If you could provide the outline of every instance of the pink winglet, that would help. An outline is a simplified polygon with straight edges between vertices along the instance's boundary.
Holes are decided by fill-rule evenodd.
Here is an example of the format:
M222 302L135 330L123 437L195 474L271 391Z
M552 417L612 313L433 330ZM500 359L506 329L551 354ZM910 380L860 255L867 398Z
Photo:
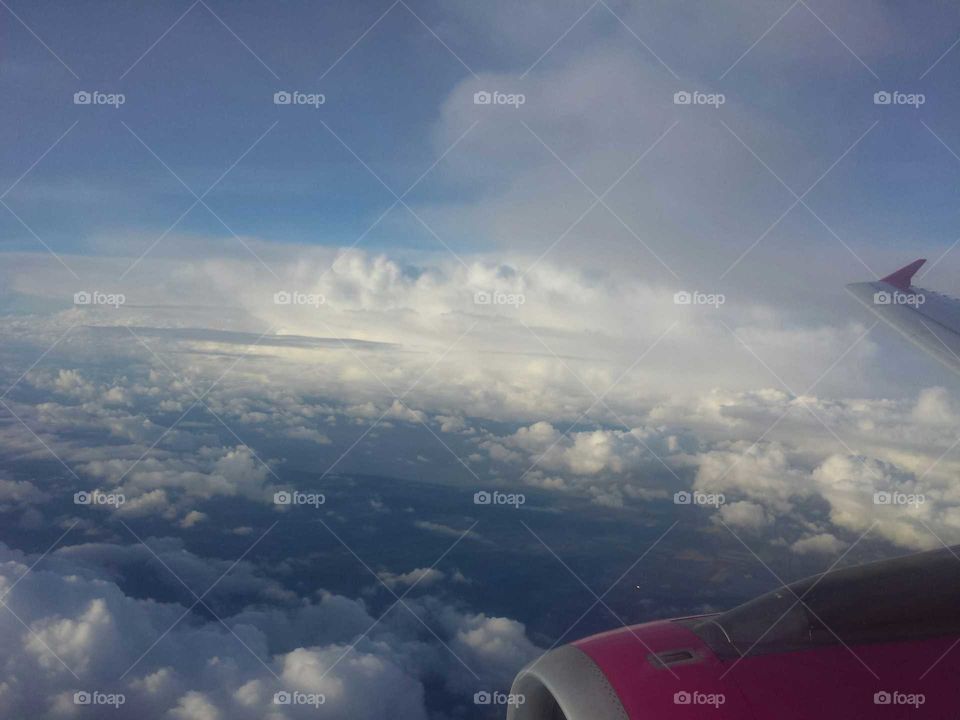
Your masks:
M883 278L882 281L894 286L903 291L908 291L910 287L912 278L917 271L926 261L926 259L919 259Z

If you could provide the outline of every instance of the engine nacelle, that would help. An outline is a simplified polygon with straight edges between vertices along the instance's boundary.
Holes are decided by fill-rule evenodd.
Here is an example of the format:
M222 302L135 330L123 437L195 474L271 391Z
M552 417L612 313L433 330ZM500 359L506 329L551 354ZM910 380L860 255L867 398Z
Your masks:
M633 718L712 718L745 717L743 703L735 686L720 679L725 668L705 643L689 627L699 618L650 623L599 634L549 652L523 669L515 679L511 692L524 695L524 703L508 709L507 720L629 720Z
M791 584L721 614L646 623L593 636L549 652L523 669L514 681L512 693L523 695L524 702L508 708L508 720L683 720L702 717L720 720L789 720L871 718L954 718L960 703L960 686L955 677L960 655L960 554L949 548L838 570Z

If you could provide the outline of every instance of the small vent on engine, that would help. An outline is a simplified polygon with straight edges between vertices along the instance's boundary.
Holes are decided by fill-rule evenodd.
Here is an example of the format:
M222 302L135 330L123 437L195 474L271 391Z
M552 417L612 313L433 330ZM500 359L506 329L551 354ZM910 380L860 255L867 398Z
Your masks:
M648 655L648 659L654 667L662 669L675 665L696 662L701 658L692 650L683 649L668 651Z

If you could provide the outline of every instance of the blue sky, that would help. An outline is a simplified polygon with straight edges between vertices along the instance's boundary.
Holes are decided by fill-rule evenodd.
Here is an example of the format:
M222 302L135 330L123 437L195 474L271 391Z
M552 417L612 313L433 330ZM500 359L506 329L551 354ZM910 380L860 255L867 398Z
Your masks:
M19 140L4 164L31 163L31 149L53 141L75 121L80 121L60 148L31 178L36 193L49 184L64 191L62 224L47 233L71 247L79 234L165 227L189 204L190 196L120 124L124 121L199 194L277 121L276 134L266 139L210 198L242 233L312 241L345 242L366 215L385 209L391 196L324 130L318 119L330 124L351 145L362 147L371 167L393 185L406 187L431 161L428 128L445 93L462 76L463 68L450 65L448 52L410 15L398 7L383 21L382 31L347 56L321 83L319 78L350 45L343 40L359 37L384 9L350 4L277 8L265 19L261 11L235 6L231 27L251 45L251 53L201 5L197 5L131 70L133 63L186 8L157 7L127 16L94 3L72 18L60 8L27 8L21 17L33 27L47 19L51 41L62 40L58 53L80 77L78 81L28 33L9 24L11 63L5 77L5 89L20 112L6 115ZM331 104L312 114L272 105L273 92L286 88L328 94ZM125 93L127 105L111 114L72 105L72 92L86 88ZM201 233L224 231L205 211L185 219L184 230ZM25 208L30 204L30 184L21 188ZM261 66L254 52L276 71Z
M640 9L621 4L564 3L519 11L495 2L485 14L465 3L280 3L267 10L255 3L214 3L129 9L80 2L66 9L50 2L10 7L50 48L50 52L6 10L2 87L5 99L4 177L7 187L76 121L73 131L8 195L9 204L46 243L64 252L101 253L107 238L135 234L155 238L193 202L191 196L123 126L124 122L198 194L207 188L267 130L274 127L210 194L207 202L237 234L269 240L344 245L355 241L395 199L323 125L327 126L400 194L476 119L475 143L458 147L406 199L412 207L445 216L436 231L452 246L477 250L506 240L472 225L464 209L499 195L518 173L509 165L496 177L476 177L462 166L484 164L493 144L517 142L539 163L551 160L518 122L493 126L480 107L453 114L447 106L458 89L499 79L537 97L538 87L580 62L582 73L595 72L596 107L561 106L516 114L550 144L583 146L576 132L617 111L617 97L640 98L618 110L637 114L633 138L620 123L606 140L622 154L651 141L676 118L679 132L649 160L682 169L681 185L700 177L714 207L688 202L682 219L662 225L646 213L629 219L638 232L663 233L662 248L710 225L727 225L743 248L792 200L748 155L735 165L707 155L700 165L691 137L723 148L735 142L719 123L724 120L796 193L801 193L876 120L871 136L808 197L818 214L866 259L872 250L917 242L936 250L954 242L952 189L960 164L920 121L952 148L960 145L949 120L958 100L952 79L960 59L951 52L937 62L953 41L950 8L904 9L897 4L848 4L842 9L811 5L662 3ZM400 207L363 241L370 247L437 248L437 239ZM689 87L725 93L730 101L711 117L693 116L672 104L671 89ZM328 101L319 110L273 106L272 93L284 88L323 93ZM71 95L80 88L124 93L128 101L120 109L74 106ZM599 186L613 181L622 165L566 156L572 167ZM874 106L870 99L878 88L926 94L921 109ZM229 234L220 222L199 206L176 229L201 236ZM5 243L22 249L37 244L8 212L2 220ZM638 69L637 75L616 77L581 61L605 52L625 58L608 70ZM611 199L626 217L636 201L627 191ZM719 191L723 184L753 183L741 196ZM726 223L723 210L757 221ZM554 46L556 39L580 17L580 22ZM808 215L793 235L810 228Z

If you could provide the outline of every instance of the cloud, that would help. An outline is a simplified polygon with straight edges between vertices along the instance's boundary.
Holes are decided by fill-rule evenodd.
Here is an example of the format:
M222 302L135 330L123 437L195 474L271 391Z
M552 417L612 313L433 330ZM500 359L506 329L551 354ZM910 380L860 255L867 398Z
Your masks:
M502 687L507 686L512 680L505 671L518 659L523 658L525 664L541 654L540 650L527 638L523 624L511 619L500 617L489 617L483 614L473 614L455 620L458 626L453 635L452 649L489 682Z
M835 455L828 458L814 470L812 477L824 499L830 504L830 520L837 526L861 534L869 532L886 537L898 544L909 547L928 549L939 546L936 533L949 537L956 531L955 519L948 506L937 509L936 498L942 496L939 490L890 464L874 460ZM891 493L891 502L887 503L877 493ZM902 500L893 501L893 493Z
M25 504L39 503L47 500L47 495L35 486L32 482L24 480L17 481L6 479L0 476L0 507L8 504L13 507Z
M309 693L320 693L325 696L324 713L343 718L358 718L372 720L389 716L414 720L426 720L427 716L424 706L424 690L419 681L411 677L403 667L400 659L391 657L389 652L352 652L340 661L348 647L333 646L320 650L297 649L285 655L282 662L281 678L287 686ZM336 662L338 672L332 676L327 670Z
M782 513L788 512L793 508L795 500L810 493L809 483L805 474L791 457L789 448L779 443L763 443L755 445L744 440L725 444L713 450L700 454L694 488L710 492L737 493Z
M818 554L836 555L846 548L846 543L840 540L830 533L822 533L797 540L791 546L791 550L798 554L809 554L813 553Z
M145 456L138 461L95 460L79 465L80 470L95 481L109 484L124 494L128 501L118 509L122 514L137 515L159 512L173 496L186 502L222 497L241 497L264 502L272 500L273 480L270 470L248 446L222 447L202 446L193 453L160 453L159 457Z
M208 516L204 513L197 511L189 511L180 522L180 526L185 529L191 528L207 519Z
M118 718L213 718L314 717L317 710L310 706L277 707L273 695L279 691L323 694L323 716L337 719L394 717L404 720L426 720L424 681L439 674L467 705L477 683L459 663L450 668L450 648L488 684L498 687L538 650L526 639L523 626L515 621L462 611L426 596L414 603L414 609L446 639L449 650L395 613L376 623L358 601L324 593L318 602L290 603L287 608L257 604L255 599L272 596L271 584L240 561L224 582L236 571L244 581L229 591L255 601L239 613L222 615L224 623L188 614L182 605L132 597L124 593L106 569L130 562L130 568L142 566L142 548L99 545L61 549L28 573L31 558L0 545L0 592L5 593L16 583L6 602L23 623L0 623L0 636L5 648L5 683L0 709L6 716L77 717L72 697L77 690L123 693L126 701L110 714ZM217 563L189 556L194 572L182 564L174 566L192 584L198 575L223 574ZM169 540L153 541L167 562L175 563L178 554Z
M443 580L447 576L443 572L435 568L417 568L406 573L399 574L385 571L378 573L377 576L386 587L392 590L397 588L408 587L415 585L422 588L429 587Z
M948 542L957 534L960 494L949 481L960 466L949 454L955 412L947 392L934 386L900 398L869 398L825 392L797 395L773 386L776 378L738 371L751 356L733 336L702 313L674 315L676 325L647 356L642 343L663 324L659 316L641 343L635 336L635 314L624 311L637 300L675 314L670 294L640 279L598 278L545 261L523 279L510 266L476 257L466 267L434 258L414 268L383 256L311 248L291 268L307 291L328 298L319 309L273 305L270 285L243 263L220 265L212 258L199 272L210 282L183 286L199 326L213 324L202 294L243 298L240 326L284 322L300 341L271 340L261 349L254 332L149 334L150 352L109 313L97 318L114 333L68 331L69 354L54 349L9 395L7 401L31 430L14 421L0 425L8 457L49 458L32 431L79 477L64 498L79 489L123 492L126 502L115 511L122 517L155 516L176 523L194 523L206 502L229 497L269 504L291 442L310 454L329 446L328 466L359 440L345 462L375 456L379 473L397 465L364 447L365 440L387 441L414 430L436 444L427 427L440 427L446 446L476 473L487 472L500 484L522 481L547 490L579 494L596 504L613 507L656 500L684 488L723 493L729 503L752 502L723 511L735 522L761 527L761 512L794 534L826 512L835 532L863 533L874 519L878 536L909 547L928 547L932 537L919 519ZM736 334L781 371L778 352L842 357L855 366L870 349L856 325L805 327L791 335L771 310L754 305L743 307ZM25 341L32 338L38 355L81 316L73 309L32 319ZM476 306L472 291L493 284L534 297L540 288L551 301L510 308ZM923 494L927 504L910 517L873 503L873 492L893 490ZM712 342L710 371L695 383L674 380L693 371L677 369L704 341ZM173 321L159 296L156 303L127 308L139 330ZM843 457L877 468L893 480L851 480L860 471L838 471ZM343 347L329 338L339 334L379 344ZM417 455L466 471L454 458L436 457L418 448ZM18 491L38 506L43 498L23 484ZM176 424L205 388L211 388L183 422ZM305 342L311 330L325 333L324 343ZM281 266L290 249L273 247ZM620 382L598 402L597 394Z
M219 709L202 693L194 691L189 691L180 698L176 707L168 713L170 718L174 720L220 720L222 715Z
M923 425L956 425L958 417L954 409L949 394L945 388L940 387L922 389L912 413L912 419L916 422Z
M415 521L414 526L419 529L432 533L452 538L462 538L466 540L472 540L476 542L487 543L491 542L474 529L470 529L468 533L466 528L462 530L440 523L429 521Z
M651 462L656 463L655 456L665 457L674 454L679 447L673 438L667 437L658 429L640 427L627 430L600 430L559 432L550 422L542 421L520 428L510 436L482 439L479 443L490 455L492 459L502 462L518 462L526 455L524 462L536 461L536 466L550 471L564 471L575 476L597 476L603 474L618 475Z
M734 527L752 530L759 530L771 524L772 520L763 506L749 501L739 501L720 506L719 515L726 524Z

